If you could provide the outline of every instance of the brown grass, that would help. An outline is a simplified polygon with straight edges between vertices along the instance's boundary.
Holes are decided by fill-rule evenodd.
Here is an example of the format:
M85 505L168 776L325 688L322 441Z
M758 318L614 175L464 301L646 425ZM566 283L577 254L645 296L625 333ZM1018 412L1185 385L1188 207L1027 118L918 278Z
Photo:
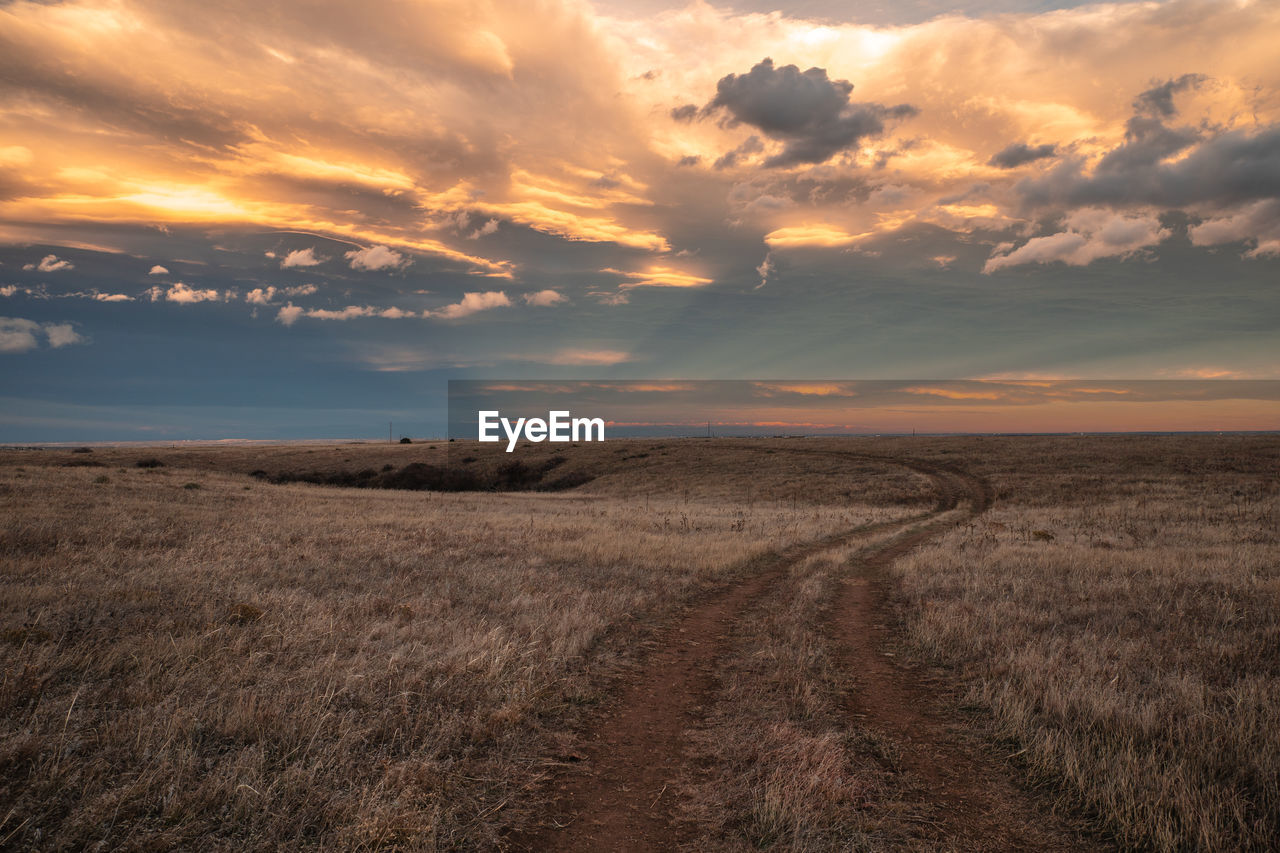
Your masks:
M849 725L842 712L842 695L848 688L847 674L839 671L820 626L848 559L857 549L892 536L892 531L800 561L760 605L745 613L734 629L732 651L719 663L717 694L712 697L705 722L692 736L695 771L686 778L681 792L686 820L693 829L688 849L702 851L758 849L814 851L912 846L912 807L903 802L904 782L883 768L893 764L893 744L870 732Z
M713 500L692 489L635 499L574 495L442 494L265 485L243 474L217 473L214 453L192 466L189 452L155 453L165 466L139 469L128 452L98 449L93 457L115 468L104 483L95 470L61 467L55 454L9 454L0 467L0 568L6 592L0 617L6 644L0 693L0 840L18 849L292 847L466 849L494 847L538 807L541 779L571 752L582 718L633 660L638 641L655 622L698 594L737 577L754 554L907 512L895 506ZM251 463L233 449L229 467Z
M1005 464L983 459L1003 498L985 518L942 538L898 563L911 640L925 655L955 665L967 684L966 701L994 713L997 729L1033 776L1057 784L1067 800L1087 807L1127 846L1171 850L1270 850L1280 836L1280 574L1278 440L1226 438L1043 440Z
M994 509L897 564L907 647L923 661L948 666L976 729L1002 741L1026 774L1090 813L1125 846L1170 850L1270 849L1280 832L1280 563L1280 438L1175 437L832 439L797 442L610 442L570 449L557 471L591 473L589 484L558 494L430 493L264 484L249 472L355 471L443 461L447 444L311 446L0 452L0 649L0 849L336 848L495 849L537 814L558 765L572 762L589 717L636 665L645 636L689 602L742 576L753 555L874 520L907 517L932 503L926 479L891 466L782 452L788 447L845 449L957 464L988 478L998 491ZM830 552L804 561L738 624L703 726L694 736L700 769L685 780L685 803L701 849L877 849L914 846L907 783L893 772L894 747L839 714L842 677L817 626L846 564ZM556 451L544 444L521 458L538 465ZM467 447L476 467L507 461Z

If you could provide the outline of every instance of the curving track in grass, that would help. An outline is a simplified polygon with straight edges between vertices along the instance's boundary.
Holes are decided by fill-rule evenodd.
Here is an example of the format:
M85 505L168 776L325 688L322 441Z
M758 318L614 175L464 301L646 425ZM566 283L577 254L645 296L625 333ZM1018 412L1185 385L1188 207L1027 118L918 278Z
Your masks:
M922 795L938 806L935 839L941 850L1081 849L1090 845L1051 815L978 746L957 733L943 712L935 710L932 692L890 661L882 651L891 621L887 567L903 554L947 529L987 510L993 499L990 485L958 467L879 455L797 448L778 452L819 455L903 466L930 478L936 498L933 510L901 520L867 525L836 533L759 559L746 580L700 601L662 633L655 649L590 734L583 762L561 776L545 821L534 832L512 839L514 849L545 851L654 851L675 849L684 841L672 788L686 767L685 738L715 694L714 662L728 652L730 628L737 616L767 596L795 563L832 548L849 546L874 535L878 540L856 553L825 631L852 685L845 702L850 726L871 727L900 743L900 771L911 772Z

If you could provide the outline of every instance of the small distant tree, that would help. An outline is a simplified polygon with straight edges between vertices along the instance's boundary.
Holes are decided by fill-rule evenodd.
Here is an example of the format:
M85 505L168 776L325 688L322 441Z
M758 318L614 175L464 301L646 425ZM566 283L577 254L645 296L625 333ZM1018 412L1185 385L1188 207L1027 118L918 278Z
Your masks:
M400 439L399 444L412 444L410 437L405 436Z

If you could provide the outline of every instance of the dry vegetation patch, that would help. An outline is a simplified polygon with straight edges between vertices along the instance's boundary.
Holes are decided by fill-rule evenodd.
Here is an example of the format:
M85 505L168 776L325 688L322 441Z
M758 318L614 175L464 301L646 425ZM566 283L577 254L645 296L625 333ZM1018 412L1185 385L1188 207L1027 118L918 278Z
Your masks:
M584 495L402 492L265 484L244 475L218 473L210 455L187 467L179 453L98 450L92 455L111 471L63 467L55 455L11 454L0 460L0 571L6 591L0 615L5 651L0 683L0 840L18 849L273 847L473 849L497 846L539 806L540 781L558 761L571 759L580 722L633 662L639 638L684 603L747 572L758 553L908 512L899 506L719 500L656 490L644 500ZM235 448L233 470L255 462ZM155 457L163 465L137 468L136 459Z
M1168 850L1271 849L1280 833L1280 480L1280 439L1269 436L850 439L795 442L615 442L515 455L528 468L591 478L561 493L428 492L268 483L249 474L392 475L412 465L465 465L489 478L512 457L442 444L73 450L0 453L0 649L0 845L18 849L274 847L477 849L500 847L546 803L548 775L580 756L577 735L637 663L644 639L688 603L747 574L760 554L872 522L913 516L934 502L929 480L891 465L788 452L795 448L860 452L960 465L992 482L998 499L988 514L925 545L896 564L905 637L917 658L947 666L968 705L1031 776L1094 814L1123 845ZM698 770L684 779L686 814L696 849L927 848L912 822L930 820L894 766L894 745L841 714L842 674L818 628L848 563L830 552L798 563L736 623L695 746Z
M1277 439L1186 437L1175 439L1058 440L985 462L1003 498L987 516L926 546L897 564L912 642L926 655L955 665L968 683L966 701L993 712L999 730L1034 777L1057 783L1068 799L1092 809L1126 846L1171 850L1269 850L1280 836L1280 559Z
M898 531L886 531L850 547L832 549L796 563L760 603L742 615L732 631L732 650L718 664L716 691L702 726L691 734L693 770L683 781L684 816L690 828L689 850L774 849L792 851L861 850L912 845L912 805L905 803L903 781L884 768L893 764L893 744L848 722L842 708L848 675L840 671L821 626L854 552L891 537Z

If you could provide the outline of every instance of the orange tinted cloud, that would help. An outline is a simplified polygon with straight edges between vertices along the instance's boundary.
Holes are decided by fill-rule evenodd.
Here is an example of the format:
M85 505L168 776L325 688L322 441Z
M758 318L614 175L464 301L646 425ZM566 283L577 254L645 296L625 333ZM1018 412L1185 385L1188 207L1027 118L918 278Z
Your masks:
M617 364L631 360L631 356L628 352L617 350L607 349L575 348L569 347L560 349L542 357L530 356L529 360L548 364L561 365L603 366Z
M987 400L994 401L1009 398L1008 392L996 389L987 390L970 387L960 388L953 388L937 386L913 386L902 389L905 393L939 397L955 400Z
M771 383L755 382L754 386L767 395L778 393L791 394L806 396L834 396L847 397L856 396L856 392L849 384L841 383Z
M727 197L731 227L779 252L810 247L848 248L896 230L927 224L967 234L986 228L1023 229L1024 236L988 258L992 273L1042 263L1082 264L1137 255L1166 239L1155 203L1134 203L1123 215L1085 210L1055 234L1030 236L1033 221L1017 186L1074 158L1085 180L1125 139L1136 96L1156 82L1197 71L1205 81L1178 93L1175 125L1248 135L1280 120L1280 65L1272 61L1280 30L1280 6L1263 2L1104 3L1038 15L946 16L913 26L873 27L775 14L740 14L699 2L658 16L621 20L578 1L465 3L431 0L314 6L233 2L176 6L156 0L73 0L55 4L16 2L0 11L0 72L11 95L0 108L3 234L19 234L35 225L248 225L298 230L440 258L485 275L516 277L520 269L497 247L492 222L529 229L558 240L608 244L630 252L664 253L679 247L688 221L720 222ZM791 144L743 122L696 118L728 74L742 75L767 57L849 82L856 103L911 106L916 112L861 136L820 162L768 161ZM1194 199L1184 206L1205 219L1190 232L1199 245L1248 240L1255 257L1280 251L1270 206ZM710 284L720 271L709 263L699 274L654 266L630 286L688 287ZM993 164L994 156L1016 143L1055 153L1006 168ZM723 159L754 137L760 149L730 164Z
M619 287L626 288L645 286L652 287L669 287L680 288L699 287L713 283L713 279L701 276L667 266L653 265L642 271L625 271L612 268L606 268L600 271L630 279L622 283Z
M839 247L851 245L870 235L870 233L850 234L838 226L823 224L807 224L778 228L765 235L764 240L770 248L784 249L815 246L820 247Z

